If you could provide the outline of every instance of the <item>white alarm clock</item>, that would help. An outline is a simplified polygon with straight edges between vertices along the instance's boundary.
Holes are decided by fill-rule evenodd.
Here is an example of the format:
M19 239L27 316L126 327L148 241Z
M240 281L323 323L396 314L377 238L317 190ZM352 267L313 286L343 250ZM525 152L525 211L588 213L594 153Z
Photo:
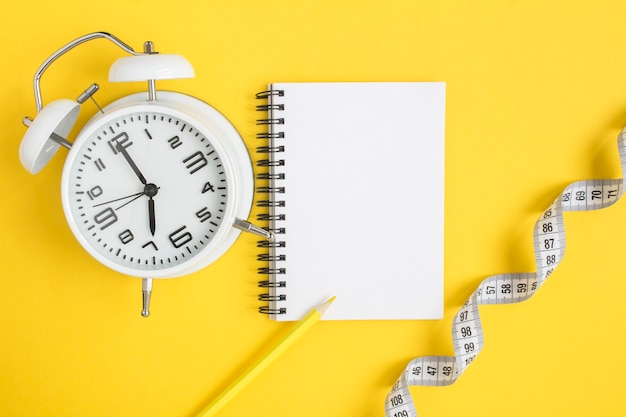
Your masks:
M20 160L29 173L38 173L61 146L70 148L63 170L61 186L63 209L71 230L84 249L97 260L108 267L123 274L143 278L143 315L148 316L153 278L170 278L192 273L214 262L232 246L242 229L271 239L273 234L246 221L251 211L254 187L251 158L239 133L223 115L205 102L186 94L156 90L155 80L194 77L193 68L183 56L156 54L150 42L146 42L143 53L138 53L111 34L98 32L78 38L51 55L36 72L34 84L38 116L33 120L25 118L24 123L29 126L20 146ZM85 42L100 38L108 39L131 55L117 60L109 70L109 81L148 81L147 91L123 97L100 109L80 131L72 144L66 138L78 116L80 104L93 96L99 87L94 84L75 101L65 99L55 101L43 107L39 79L50 64L69 50Z

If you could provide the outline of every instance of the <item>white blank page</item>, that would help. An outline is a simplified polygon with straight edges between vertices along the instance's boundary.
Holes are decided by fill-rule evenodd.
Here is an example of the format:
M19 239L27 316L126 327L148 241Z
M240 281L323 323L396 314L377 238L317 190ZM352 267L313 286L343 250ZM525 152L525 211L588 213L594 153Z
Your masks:
M279 307L286 307L288 314L276 316L278 320L298 320L312 308L333 296L338 297L323 318L327 320L435 319L443 316L444 150L445 83L278 83L271 86L272 90L284 90L284 97L275 97L274 104L284 104L284 110L274 115L285 119L276 129L285 131L285 138L277 140L276 145L284 145L284 180L279 184L285 187L285 233L286 274L279 279L287 281L285 301Z

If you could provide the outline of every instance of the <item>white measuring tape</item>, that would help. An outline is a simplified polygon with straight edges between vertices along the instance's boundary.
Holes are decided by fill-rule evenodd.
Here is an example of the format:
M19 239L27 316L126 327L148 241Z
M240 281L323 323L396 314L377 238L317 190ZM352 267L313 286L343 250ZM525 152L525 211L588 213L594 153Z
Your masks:
M453 384L482 350L484 339L478 306L482 304L504 304L515 303L527 300L537 291L562 260L565 250L565 236L563 218L563 211L584 211L605 208L615 203L622 196L624 179L619 179L578 181L569 185L565 189L535 223L534 234L534 247L537 272L531 273L517 273L493 275L482 281L454 317L452 328L452 338L455 356L427 356L416 358L409 363L388 394L385 403L386 417L418 417L408 386L443 386ZM618 148L623 174L626 178L626 127L618 135Z

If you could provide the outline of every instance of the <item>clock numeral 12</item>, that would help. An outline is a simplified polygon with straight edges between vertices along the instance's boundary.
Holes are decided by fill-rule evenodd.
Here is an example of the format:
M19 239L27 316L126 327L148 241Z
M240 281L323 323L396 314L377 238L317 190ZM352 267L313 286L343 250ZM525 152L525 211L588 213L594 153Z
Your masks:
M175 248L179 248L190 242L193 239L191 233L185 230L187 226L183 226L176 230L168 236L170 241Z
M127 148L133 144L134 143L129 140L129 135L125 132L123 132L108 141L108 144L115 155L119 154L117 149L116 148L118 142L122 147Z

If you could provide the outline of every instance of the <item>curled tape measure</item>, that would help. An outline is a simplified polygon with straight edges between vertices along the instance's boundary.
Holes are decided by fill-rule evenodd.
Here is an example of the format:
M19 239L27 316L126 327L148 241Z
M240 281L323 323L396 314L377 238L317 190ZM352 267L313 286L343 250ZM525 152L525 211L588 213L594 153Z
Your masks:
M452 328L452 338L455 356L425 356L411 360L386 397L385 409L387 417L418 417L408 386L443 386L453 384L478 355L484 345L484 337L478 307L482 304L506 304L524 301L533 296L562 260L565 250L565 236L563 218L563 211L585 211L605 208L615 203L623 193L623 179L618 179L578 181L569 185L544 212L534 225L534 247L537 272L531 273L517 273L493 275L482 281L454 317ZM626 178L626 127L618 135L618 147L623 174Z

